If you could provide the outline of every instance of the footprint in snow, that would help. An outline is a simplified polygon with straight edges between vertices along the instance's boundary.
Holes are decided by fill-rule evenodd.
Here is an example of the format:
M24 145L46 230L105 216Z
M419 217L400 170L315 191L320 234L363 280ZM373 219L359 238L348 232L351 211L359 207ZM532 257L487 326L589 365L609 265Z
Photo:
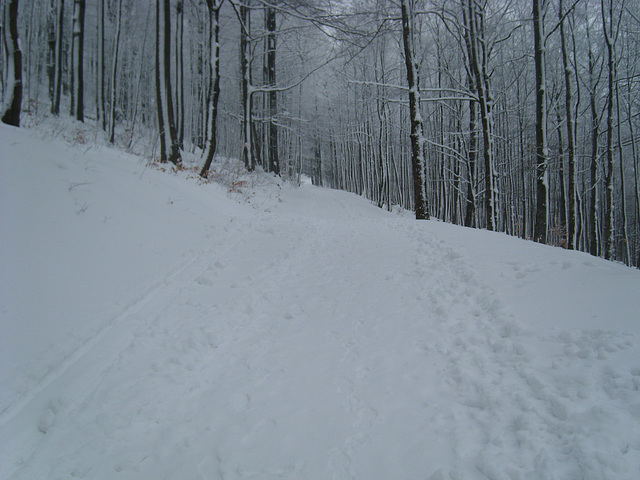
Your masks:
M197 277L193 280L198 284L204 286L213 286L213 281L209 278L203 275L201 275Z
M241 412L246 410L249 408L251 400L249 395L245 393L236 393L230 397L229 401L233 409L237 412Z
M50 429L55 423L55 419L61 408L65 403L63 400L58 398L59 399L53 399L48 402L46 407L44 411L41 415L38 421L38 429L42 434L47 434Z

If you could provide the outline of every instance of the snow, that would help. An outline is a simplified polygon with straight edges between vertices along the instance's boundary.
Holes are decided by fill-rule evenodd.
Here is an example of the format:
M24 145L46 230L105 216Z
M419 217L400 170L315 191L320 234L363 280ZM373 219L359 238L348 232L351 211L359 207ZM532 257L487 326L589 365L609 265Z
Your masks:
M640 272L615 263L490 232L462 228L435 221L416 221L401 213L388 213L351 194L317 188L304 181L298 189L262 173L247 174L230 183L201 184L193 174L165 172L146 165L144 160L109 148L69 143L41 132L0 126L0 272L0 478L246 479L623 479L640 478Z

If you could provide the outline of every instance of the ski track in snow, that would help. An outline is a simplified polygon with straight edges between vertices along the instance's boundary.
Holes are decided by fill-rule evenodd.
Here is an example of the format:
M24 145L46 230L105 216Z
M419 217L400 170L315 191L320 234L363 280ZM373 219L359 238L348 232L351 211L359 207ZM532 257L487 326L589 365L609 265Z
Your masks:
M612 408L575 409L575 404L603 394L612 401L633 394L640 383L638 376L598 368L598 359L632 345L630 340L604 331L544 338L519 328L456 252L430 234L405 225L391 238L384 236L390 225L383 221L361 230L379 239L374 250L360 251L365 242L352 214L338 229L335 222L307 222L298 218L297 235L287 222L280 225L258 219L234 230L224 252L213 249L161 281L109 327L127 325L128 343L94 376L103 380L83 399L50 399L38 423L47 435L61 420L85 427L83 438L70 439L71 453L45 474L47 478L92 476L92 465L83 465L94 443L121 445L111 451L114 473L134 476L155 470L144 468L147 462L161 465L165 457L189 458L188 451L203 439L211 438L212 464L196 466L204 478L256 478L314 478L324 467L334 479L389 478L398 466L366 463L388 438L370 439L396 415L410 415L424 431L424 449L440 439L452 443L434 448L454 449L455 467L434 468L429 479L452 478L623 478L628 472L616 470L620 458L639 445L615 444L615 427L609 432L590 431L594 418L613 424L626 420ZM307 460L296 459L296 445L322 426L323 406L314 404L308 388L320 394L332 388L335 405L342 406L345 423L340 435L324 435L325 452ZM562 360L571 359L570 365L552 365L544 375L529 366L529 351L541 342L555 343ZM260 452L300 422L310 425L288 444L290 463L272 463L282 450L254 457ZM407 242L402 235L408 236L407 267L416 252L417 258L410 270L377 267L386 249ZM108 332L102 332L74 354L69 362L80 360L92 350L114 346ZM377 300L360 291L359 279L377 272L385 285ZM200 406L208 404L224 409L201 421L184 406L192 399ZM402 380L384 377L399 356L406 365ZM30 400L67 371L66 365L30 394ZM126 452L139 452L138 442L159 446L141 459ZM362 302L358 316L341 315L349 302ZM587 435L598 444L598 451L585 451L579 440ZM393 398L401 386L415 388L414 398ZM404 327L416 329L412 344L406 344L407 335L393 335ZM309 284L331 294L307 298ZM153 478L175 478L182 473L159 470ZM394 308L404 308L406 318L393 318ZM413 290L396 291L393 285L413 285ZM36 463L36 457L23 461L27 470ZM264 417L261 412L278 412L282 417ZM375 358L362 357L361 353L380 351ZM115 416L112 406L127 406ZM389 392L374 391L388 383ZM331 380L330 384L310 385L316 381ZM171 390L165 399L155 396ZM315 343L315 351L302 350ZM431 468L425 462L422 476Z
M149 286L93 337L84 342L0 416L0 476L9 479L51 478L196 479L382 479L397 478L437 480L633 479L640 475L640 362L623 369L609 358L637 347L635 336L611 331L539 331L524 324L478 276L473 260L438 236L432 225L372 212L341 194L311 190L329 213L316 219L286 208L267 216L256 211L212 227L207 247L186 253L191 260ZM524 282L536 267L514 264L514 277ZM21 430L32 421L30 432Z
M47 373L28 390L23 393L16 401L0 413L0 427L17 415L41 392L48 386L67 371L69 367L79 361L100 342L105 335L115 326L121 326L123 321L130 318L146 304L155 300L160 289L170 283L172 278L190 267L200 257L194 257L191 261L172 272L168 272L161 280L151 286L136 299L131 302L123 311L111 320L105 323L103 327L93 336L87 339L56 364L50 367Z

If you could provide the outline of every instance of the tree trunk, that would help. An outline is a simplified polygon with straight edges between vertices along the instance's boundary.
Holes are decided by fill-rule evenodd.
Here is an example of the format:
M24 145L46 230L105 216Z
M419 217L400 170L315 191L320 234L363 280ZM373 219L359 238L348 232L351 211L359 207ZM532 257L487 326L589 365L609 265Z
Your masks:
M477 150L477 136L476 123L477 119L476 108L476 100L470 100L469 105L469 141L467 167L468 173L468 178L466 200L465 227L473 227L475 224L476 207L475 190L475 174ZM468 76L469 88L473 91L475 90L473 81L471 75Z
M595 80L595 72L596 68L593 51L590 39L590 30L587 22L588 58L589 84L591 131L591 150L590 173L590 187L591 201L589 207L588 237L589 245L589 254L596 256L599 254L598 215L599 205L598 188L599 128L599 120L597 112L597 99L596 90L599 79Z
M183 51L184 23L184 5L183 0L178 0L176 7L176 131L178 145L180 149L184 148L184 71Z
M245 167L248 171L253 171L255 167L254 145L252 123L252 99L253 95L251 81L251 55L249 33L250 35L250 12L249 8L245 3L241 3L239 10L239 18L241 26L240 43L240 60L242 83L241 94L242 98L243 114L242 126L243 134L243 146L242 157Z
M577 241L576 230L576 163L575 140L575 117L573 105L572 84L572 68L568 56L564 21L563 4L563 0L559 0L559 9L561 44L565 86L565 104L567 129L568 179L568 214L567 223L568 249L575 249Z
M278 130L276 122L276 116L278 112L277 101L277 92L271 89L268 93L269 126L268 133L268 146L267 150L268 160L268 170L276 175L280 175L280 168L278 150ZM267 44L266 61L266 85L274 89L276 85L276 11L274 7L268 6L265 10L265 24L267 32L266 40Z
M115 124L117 91L117 68L119 52L121 28L122 4L122 0L118 0L118 5L116 25L116 31L114 40L113 61L112 65L111 84L110 112L109 119L109 142L114 144L115 136Z
M411 132L410 136L412 149L412 164L414 195L414 206L416 219L429 219L428 203L426 185L426 175L424 145L425 143L423 121L420 111L420 101L419 80L417 64L414 58L413 35L411 27L411 20L414 12L410 11L412 0L401 0L401 7L403 34L403 40L409 92L409 97Z
M616 81L615 88L616 101L617 123L617 134L619 161L620 181L622 228L622 240L624 248L625 257L625 261L627 265L631 266L633 261L631 255L630 245L628 231L628 223L626 201L626 194L625 181L623 148L622 147L621 128L622 121L621 119L620 104L619 85ZM617 78L617 67L616 69L616 76Z
M101 123L102 129L106 130L105 92L104 90L105 80L104 65L105 61L104 54L104 43L105 45L104 32L105 0L98 0L98 41L97 64L97 118Z
M613 0L610 0L609 7L609 19L611 23L609 27L607 27L605 4L604 0L601 0L601 7L603 31L607 53L608 69L607 104L607 124L605 190L604 246L604 257L609 260L613 259L615 255L614 226L614 196L613 173L614 169L613 156L613 100L614 90L615 60L613 48L613 41L611 37L613 22Z
M56 40L56 7L55 0L50 0L49 10L47 14L47 42L48 46L47 53L47 65L46 70L48 81L48 88L49 100L53 103L55 74L55 62ZM34 34L35 27L34 29L33 23L29 29L29 34L31 38ZM31 41L29 41L27 47L27 51L31 51ZM27 97L29 98L30 86L27 89ZM30 78L30 68L27 74ZM32 2L32 10L35 2ZM33 10L32 13L32 22L33 20Z
M634 216L636 227L636 243L640 238L640 181L638 165L639 159L636 144L635 130L632 111L632 93L633 91L631 82L627 82L627 100L626 104L627 120L631 144L632 153L633 177L634 187L635 211ZM640 244L636 249L634 262L635 266L640 267Z
M84 78L83 74L84 70L84 29L85 7L85 0L74 0L72 35L72 82L71 109L70 113L76 120L84 122Z
M170 161L176 165L181 162L180 153L177 142L173 111L170 77L170 15L169 0L157 0L156 7L156 88L158 121L161 149L160 162Z
M559 190L558 194L553 196L558 199L556 208L557 214L553 219L557 222L551 229L557 237L550 240L553 244L562 245L565 241L568 248L568 238L565 240L565 233L568 237L567 215L567 194L565 186L565 173L564 160L565 154L564 147L564 143L561 126L562 122L561 112L559 108L556 108L556 113L558 144L558 186ZM559 98L556 100L559 102Z
M3 40L7 70L6 73L7 82L5 86L4 96L1 114L1 121L6 124L19 127L21 110L23 85L22 82L22 54L18 34L18 0L9 0L4 9L3 30Z
M64 16L64 0L57 0L56 19L55 59L54 60L54 84L51 111L52 115L59 115L60 107L62 84L62 58L63 38Z
M544 25L543 26L545 0L533 0L534 47L536 86L536 203L534 233L534 242L546 243L547 239L548 217L548 180L547 161L548 157L547 136L546 76L545 67L545 59L546 55Z
M492 101L489 90L487 67L487 50L483 33L484 13L482 9L478 10L476 0L468 0L468 13L470 56L471 71L474 73L476 90L479 99L481 122L483 137L483 152L485 172L485 201L486 229L491 230L496 230L496 211L495 202L496 196L494 162L493 131L494 125L492 111Z
M209 113L207 141L205 152L205 162L200 172L201 177L206 178L215 154L217 146L217 132L216 128L217 124L218 103L220 92L220 53L219 32L220 28L219 21L219 12L224 0L207 0L209 12L212 34L212 39L210 63L212 93L209 107Z

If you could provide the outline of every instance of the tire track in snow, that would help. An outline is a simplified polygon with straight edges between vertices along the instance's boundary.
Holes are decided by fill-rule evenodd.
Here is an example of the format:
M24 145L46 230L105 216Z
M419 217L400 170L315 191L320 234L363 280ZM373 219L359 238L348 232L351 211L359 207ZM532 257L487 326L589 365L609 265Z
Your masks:
M147 392L140 396L138 384L139 371L125 374L133 380L116 394L133 398L128 401L135 404L142 400L134 417L128 417L121 412L116 416L107 410L94 417L92 410L99 412L110 405L110 398L115 396L108 379L131 369L135 355L149 353L149 345L155 345L176 353L169 356L167 364L159 364L151 358L143 359L149 374L155 377L154 383L162 375L165 382L191 383L176 388L189 388L189 394L197 393L199 381L193 382L193 376L197 374L198 352L211 351L232 340L224 337L216 338L207 332L200 338L195 338L196 332L184 330L179 323L167 317L177 308L183 313L189 308L197 310L203 306L200 302L191 300L194 286L212 287L211 273L225 269L225 255L244 241L250 244L256 221L250 220L235 220L223 227L224 244L212 242L209 247L197 253L185 264L164 275L92 337L82 344L70 355L35 389L3 421L7 423L40 397L38 404L45 405L39 420L42 433L56 430L56 416L65 416L65 423L73 419L67 417L71 411L87 425L97 425L110 440L119 429L129 430L136 417L144 418L147 409L150 413L162 409L164 401L156 397L145 399ZM81 385L74 381L76 395L72 399L55 397L48 399L43 395L49 387L63 380L74 367L89 356L95 360L82 368L91 370L90 378L83 372L89 383ZM241 410L251 402L249 397L236 396L236 405L244 404ZM67 470L63 465L60 475L84 476ZM17 469L30 463L29 457L24 457ZM115 421L105 424L99 419L113 417ZM125 471L127 467L120 464L115 471ZM107 355L95 353L104 348ZM86 446L77 446L79 453ZM99 362L95 361L96 355L100 355Z
M201 268L192 270L173 286L172 297L140 313L150 320L137 322L138 327L130 344L102 376L116 378L124 369L132 371L128 384L143 391L127 402L139 406L139 411L121 412L122 423L108 430L109 436L124 435L119 442L126 443L134 421L152 430L159 428L155 423L158 418L173 422L166 417L170 415L184 423L193 422L193 412L175 403L177 399L191 400L210 394L209 402L218 406L219 418L211 418L209 428L220 431L231 430L227 437L242 444L264 435L278 426L271 418L256 418L262 401L260 388L271 372L261 366L261 360L269 350L272 338L277 332L271 324L287 323L286 311L278 308L279 318L265 318L259 299L264 305L262 286L268 285L272 278L280 279L280 272L297 265L297 256L286 253L292 245L284 241L272 258L261 251L263 235L275 232L272 226L258 220L250 220L223 239L210 254L200 259ZM235 455L213 448L212 453L218 460L216 470L235 478L261 474L271 478L282 475L288 478L299 478L294 474L303 467L296 464L286 464L260 468L235 460ZM106 380L95 397L102 398L98 410L104 409L105 416L117 398L128 397L128 388L118 388L117 392L110 391ZM137 461L133 459L118 466L121 472L137 468ZM157 388L166 393L166 398L155 398L148 395ZM158 459L167 455L157 452ZM226 259L225 250L232 253ZM188 315L184 322L179 317Z

